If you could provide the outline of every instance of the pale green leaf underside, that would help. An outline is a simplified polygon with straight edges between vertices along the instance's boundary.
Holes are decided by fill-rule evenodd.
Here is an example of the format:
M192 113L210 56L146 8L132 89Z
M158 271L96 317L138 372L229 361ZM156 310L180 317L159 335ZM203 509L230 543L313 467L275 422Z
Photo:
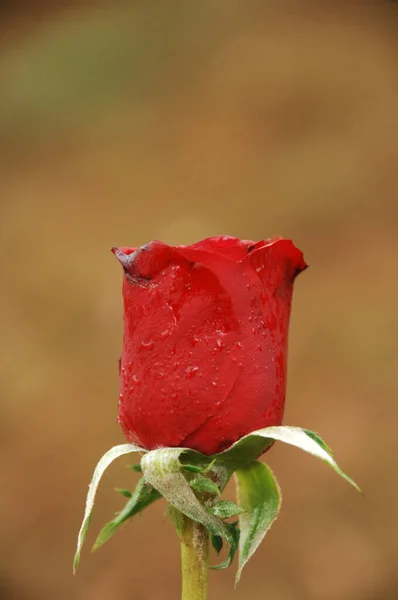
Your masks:
M188 517L206 526L213 535L220 535L225 538L227 531L223 523L204 508L194 493L181 471L181 466L179 458L184 449L174 448L162 448L164 449L154 450L148 453L142 458L141 465L145 479L167 499L169 503Z
M281 494L277 481L270 468L263 463L256 461L235 472L237 499L244 512L239 516L240 530L239 553L239 566L236 577L236 585L239 580L244 566L255 552L278 515L281 503Z
M217 455L217 461L222 462L229 463L232 456L234 462L239 463L241 454L244 463L246 445L251 449L256 447L255 440L272 441L270 440L280 441L297 447L321 459L344 479L359 491L361 491L359 487L338 465L331 454L323 440L317 434L298 427L280 426L274 426L255 431L242 438L228 449L222 453ZM235 468L241 468L241 465L237 464ZM262 448L260 444L257 448ZM257 458L254 455L252 459Z
M163 448L147 453L142 459L141 464L143 473L146 480L165 497L168 502L186 516L202 524L210 531L213 536L221 536L231 544L231 548L236 543L231 533L231 527L215 516L208 510L202 504L196 496L188 482L181 471L181 465L179 458L186 449L180 448Z
M125 454L136 452L146 452L143 448L133 444L123 444L114 447L109 450L105 454L100 460L95 468L88 492L87 496L84 516L78 536L77 547L74 559L73 570L75 572L78 566L80 559L80 555L83 543L85 539L90 522L97 490L100 481L104 472L111 463L117 458Z

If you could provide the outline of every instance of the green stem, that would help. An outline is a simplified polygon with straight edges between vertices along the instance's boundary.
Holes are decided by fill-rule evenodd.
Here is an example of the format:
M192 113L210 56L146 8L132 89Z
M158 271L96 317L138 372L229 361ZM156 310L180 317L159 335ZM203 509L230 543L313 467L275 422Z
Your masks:
M209 540L209 535L205 527L184 516L182 526L180 533L181 541L182 592L182 600L206 600L207 596L208 578Z

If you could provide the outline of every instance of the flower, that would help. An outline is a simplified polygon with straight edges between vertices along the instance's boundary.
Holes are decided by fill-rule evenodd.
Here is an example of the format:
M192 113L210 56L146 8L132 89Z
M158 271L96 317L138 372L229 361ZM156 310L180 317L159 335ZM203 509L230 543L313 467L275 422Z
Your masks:
M119 405L119 421L127 439L149 450L162 447L188 447L207 455L221 452L243 436L257 429L281 424L285 400L287 340L293 282L298 273L307 267L302 254L289 239L277 238L256 242L225 236L217 236L186 246L169 246L156 240L140 248L112 248L123 268L124 338L120 372L121 386Z

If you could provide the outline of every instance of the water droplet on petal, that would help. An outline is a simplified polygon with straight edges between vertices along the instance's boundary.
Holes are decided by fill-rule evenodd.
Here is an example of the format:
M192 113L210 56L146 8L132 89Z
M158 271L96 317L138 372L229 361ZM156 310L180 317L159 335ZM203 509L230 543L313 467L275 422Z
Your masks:
M188 378L193 378L198 370L199 370L199 367L197 366L190 366L185 369L185 373L186 372Z
M141 342L141 346L146 349L151 349L154 345L154 341L152 340L148 340L146 341L142 340Z
M194 346L201 341L199 337L200 336L194 335L191 340L191 345Z

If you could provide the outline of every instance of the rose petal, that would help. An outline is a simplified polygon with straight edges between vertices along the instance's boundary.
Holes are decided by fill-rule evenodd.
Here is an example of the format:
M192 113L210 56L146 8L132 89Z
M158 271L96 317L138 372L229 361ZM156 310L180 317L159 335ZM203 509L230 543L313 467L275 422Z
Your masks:
M240 240L239 238L223 235L225 236L216 236L210 237L188 246L177 246L178 249L184 248L208 251L209 253L222 255L235 261L241 260L246 254L249 247L255 244L255 242L248 240Z

